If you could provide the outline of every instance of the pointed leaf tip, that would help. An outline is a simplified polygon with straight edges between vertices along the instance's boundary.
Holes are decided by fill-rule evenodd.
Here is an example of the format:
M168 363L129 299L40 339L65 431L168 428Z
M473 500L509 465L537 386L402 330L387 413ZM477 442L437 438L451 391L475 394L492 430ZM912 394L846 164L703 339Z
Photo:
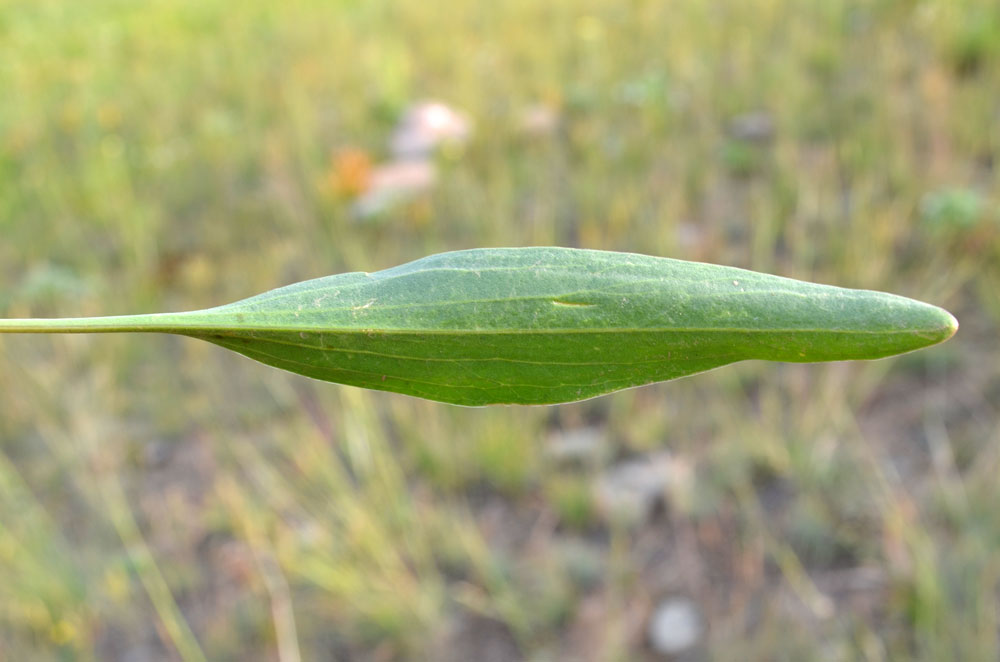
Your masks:
M941 309L944 314L945 319L941 329L942 333L940 343L948 340L956 334L959 328L959 323L956 317L949 312L943 309Z
M912 315L908 325L927 342L922 347L930 346L944 342L954 336L959 326L957 319L948 311L939 307L909 299L912 303Z

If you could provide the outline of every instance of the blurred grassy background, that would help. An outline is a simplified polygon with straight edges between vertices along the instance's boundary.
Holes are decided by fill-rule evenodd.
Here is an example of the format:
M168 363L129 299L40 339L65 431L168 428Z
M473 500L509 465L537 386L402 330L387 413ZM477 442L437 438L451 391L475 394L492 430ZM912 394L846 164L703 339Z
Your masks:
M465 409L307 381L191 340L168 337L3 337L0 341L0 660L225 660L614 660L655 658L646 623L663 600L683 600L699 614L702 635L684 659L998 659L1000 649L1000 351L1000 6L991 0L505 1L491 3L264 0L1 0L0 7L0 314L7 317L105 314L190 309L223 303L301 279L350 270L377 270L443 250L496 245L576 245L725 263L819 282L892 291L948 307L963 323L957 338L935 349L871 364L745 365L561 407ZM439 154L437 188L375 219L358 222L338 181L338 156L348 150L382 158L395 122L413 102L439 98L468 114L476 128L468 144ZM654 466L646 493L621 487L622 467ZM545 117L548 127L525 126L525 115Z

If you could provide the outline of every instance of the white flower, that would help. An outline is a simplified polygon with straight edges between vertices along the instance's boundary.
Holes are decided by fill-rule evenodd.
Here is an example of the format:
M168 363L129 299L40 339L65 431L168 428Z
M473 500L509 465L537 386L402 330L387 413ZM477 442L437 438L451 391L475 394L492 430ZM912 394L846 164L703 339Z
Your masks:
M427 157L437 148L445 143L465 143L471 132L471 126L467 116L440 102L424 102L412 106L403 116L390 141L390 150L397 159L407 159Z

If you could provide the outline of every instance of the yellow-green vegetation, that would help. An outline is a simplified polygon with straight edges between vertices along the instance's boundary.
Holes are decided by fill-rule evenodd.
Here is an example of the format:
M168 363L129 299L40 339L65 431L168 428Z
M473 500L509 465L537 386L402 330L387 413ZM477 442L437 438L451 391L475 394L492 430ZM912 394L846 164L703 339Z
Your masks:
M952 309L964 327L949 344L883 362L820 365L742 364L687 379L559 407L466 409L289 376L192 339L166 337L4 336L0 344L0 657L15 659L518 659L630 659L649 654L646 620L664 597L683 596L699 607L703 653L718 658L997 659L1000 568L1000 441L998 328L1000 277L1000 8L986 0L758 0L751 2L424 2L5 0L0 12L0 317L57 317L197 309L331 273L378 270L437 252L483 246L563 245L716 262L815 282L894 292ZM351 212L369 160L379 162L399 117L423 99L443 99L472 119L471 137L436 154L436 186L372 217Z

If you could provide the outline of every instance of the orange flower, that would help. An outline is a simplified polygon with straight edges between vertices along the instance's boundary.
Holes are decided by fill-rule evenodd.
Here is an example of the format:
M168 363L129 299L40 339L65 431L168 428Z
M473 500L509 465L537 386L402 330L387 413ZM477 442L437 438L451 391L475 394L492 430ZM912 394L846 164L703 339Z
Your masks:
M351 147L336 152L331 159L331 167L327 176L327 182L331 190L342 195L356 197L366 192L371 184L372 161L368 153L360 148Z

